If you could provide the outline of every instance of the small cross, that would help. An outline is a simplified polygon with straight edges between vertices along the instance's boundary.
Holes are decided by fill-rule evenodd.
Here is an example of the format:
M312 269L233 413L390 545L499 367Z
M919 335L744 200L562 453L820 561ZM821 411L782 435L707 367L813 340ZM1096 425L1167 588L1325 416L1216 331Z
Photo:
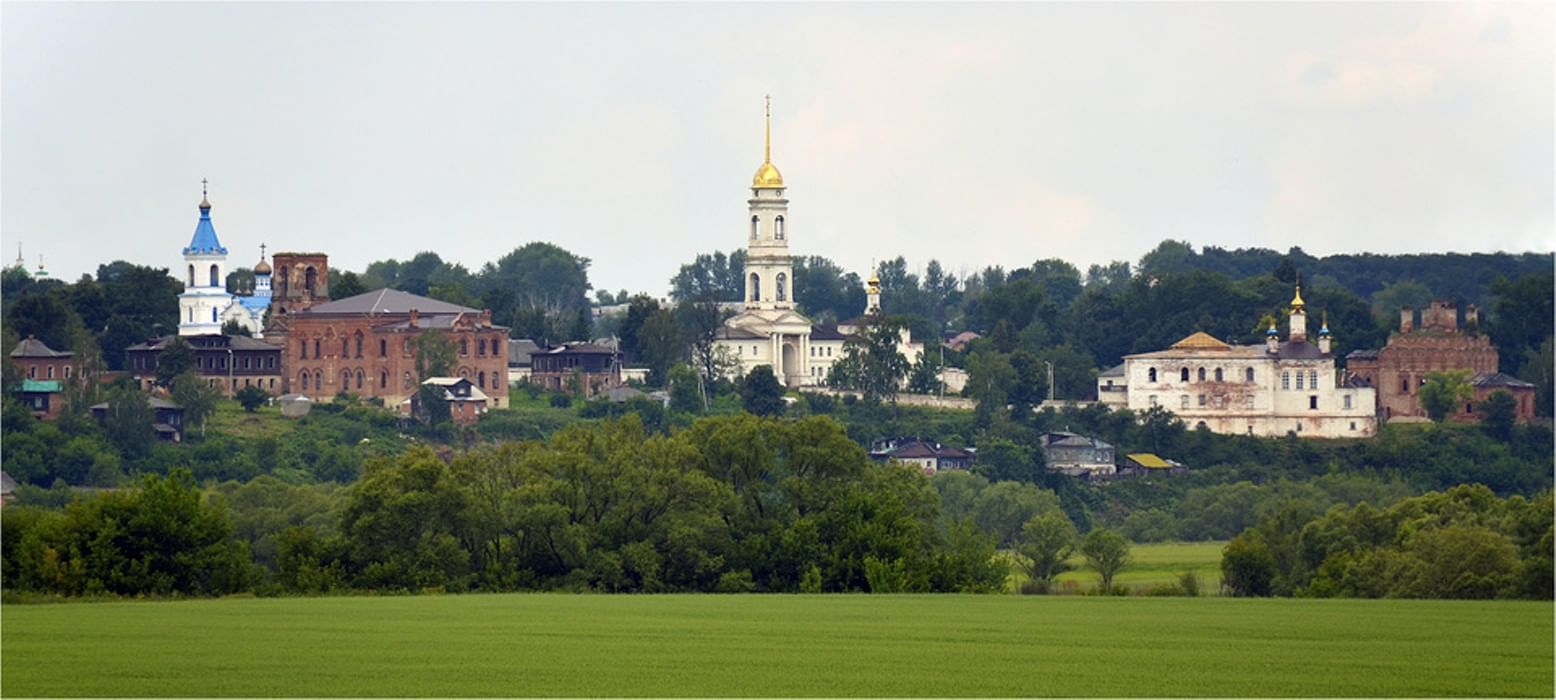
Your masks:
M261 245L261 261L264 261L266 246L263 242Z
M770 94L764 95L765 105L766 112L769 117L770 115Z
M202 177L202 196L208 196L208 190L207 186L208 184L208 180Z

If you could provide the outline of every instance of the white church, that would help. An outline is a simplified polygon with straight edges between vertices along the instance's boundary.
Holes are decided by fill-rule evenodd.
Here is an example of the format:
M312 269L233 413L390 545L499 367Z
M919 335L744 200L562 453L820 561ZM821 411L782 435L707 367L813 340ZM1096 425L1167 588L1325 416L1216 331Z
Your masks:
M185 290L179 295L180 315L179 336L219 335L224 324L230 321L248 330L253 337L262 337L264 316L270 304L271 290L271 268L262 258L254 268L255 284L252 294L244 296L231 295L226 288L226 262L228 251L220 242L211 219L208 192L203 189L199 207L200 217L190 244L183 249Z
M860 332L869 319L881 313L879 280L873 272L869 279L866 315L833 327L815 325L797 310L793 295L792 257L789 253L788 204L783 178L771 159L771 106L766 113L764 160L755 173L748 202L749 219L743 309L725 322L715 341L717 352L738 362L737 373L743 375L758 366L769 365L780 383L791 387L824 385L833 363L842 359L847 337ZM902 329L898 349L911 364L919 361L924 351L922 344L910 342L908 331Z

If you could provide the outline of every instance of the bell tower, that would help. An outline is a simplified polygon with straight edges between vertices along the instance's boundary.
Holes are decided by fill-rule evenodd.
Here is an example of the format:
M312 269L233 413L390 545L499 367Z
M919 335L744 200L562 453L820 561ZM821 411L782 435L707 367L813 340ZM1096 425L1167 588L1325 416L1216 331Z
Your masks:
M771 160L771 110L768 96L765 117L764 160L754 175L752 183L752 198L748 200L749 225L745 269L745 307L754 310L785 310L794 309L792 259L788 252L787 203L783 178Z
M222 326L220 315L232 302L232 296L228 294L225 286L227 249L221 245L211 219L211 205L208 199L207 182L202 179L202 200L199 205L200 217L190 244L183 249L182 278L186 288L179 298L180 310L179 336L219 334Z

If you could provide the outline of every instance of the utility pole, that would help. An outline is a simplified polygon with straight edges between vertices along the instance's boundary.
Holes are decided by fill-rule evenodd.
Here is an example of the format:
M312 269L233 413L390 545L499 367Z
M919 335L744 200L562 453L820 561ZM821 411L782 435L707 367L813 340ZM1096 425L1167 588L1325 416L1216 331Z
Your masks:
M1047 368L1048 391L1047 396L1048 400L1056 400L1054 393L1054 377L1053 366L1051 362L1043 361Z

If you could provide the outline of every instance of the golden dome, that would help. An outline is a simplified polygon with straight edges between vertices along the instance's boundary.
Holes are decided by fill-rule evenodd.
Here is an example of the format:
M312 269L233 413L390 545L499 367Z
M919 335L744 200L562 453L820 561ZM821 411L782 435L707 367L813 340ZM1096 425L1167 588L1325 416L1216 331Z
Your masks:
M867 280L869 294L880 294L880 281L876 273L872 272L871 276Z
M753 177L752 189L780 189L784 188L782 177L777 168L771 163L771 131L770 100L769 96L765 112L764 161Z
M1296 287L1295 295L1291 303L1292 311L1299 311L1303 309L1305 305L1300 293L1300 283Z
M779 170L769 161L763 163L754 174L752 185L752 189L781 189L785 187Z
M261 261L257 263L253 269L254 274L263 274L267 275L272 274L272 269L270 265L262 259Z

